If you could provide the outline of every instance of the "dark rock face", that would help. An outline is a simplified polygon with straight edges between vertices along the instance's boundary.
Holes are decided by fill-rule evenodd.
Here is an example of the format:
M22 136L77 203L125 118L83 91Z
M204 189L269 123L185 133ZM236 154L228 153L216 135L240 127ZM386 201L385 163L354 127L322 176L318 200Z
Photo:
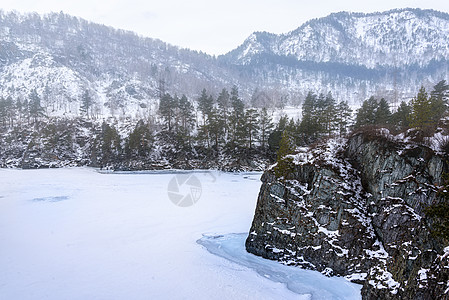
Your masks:
M382 137L368 138L360 133L343 142L331 141L294 157L294 171L283 178L276 178L273 168L264 173L254 219L246 244L247 250L252 253L289 264L317 270L325 274L343 276L350 280L363 284L362 295L364 299L449 299L448 265L449 247L444 249L443 241L431 237L431 224L423 210L430 205L444 201L437 193L442 184L442 174L448 171L445 160L426 147L401 144Z

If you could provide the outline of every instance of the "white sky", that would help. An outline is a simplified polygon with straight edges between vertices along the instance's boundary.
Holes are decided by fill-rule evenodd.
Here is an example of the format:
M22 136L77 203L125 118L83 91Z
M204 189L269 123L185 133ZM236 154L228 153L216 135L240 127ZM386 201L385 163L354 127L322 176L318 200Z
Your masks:
M375 1L343 0L227 0L220 1L206 0L58 0L1 0L0 8L6 11L15 10L22 12L34 12L43 13L60 11L98 23L123 29L131 30L143 36L157 38L174 45L202 51L211 54L223 54L237 47L254 31L266 31L274 33L285 33L295 29L307 20L326 16L331 13L341 11L364 12L384 11L396 8L414 7L423 8L429 8L449 13L449 0L379 0Z

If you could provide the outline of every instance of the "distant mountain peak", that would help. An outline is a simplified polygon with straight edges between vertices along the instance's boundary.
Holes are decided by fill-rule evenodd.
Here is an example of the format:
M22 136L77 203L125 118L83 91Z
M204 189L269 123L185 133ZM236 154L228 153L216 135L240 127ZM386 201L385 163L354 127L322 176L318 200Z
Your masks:
M257 55L263 53L277 56L294 57L299 61L330 62L364 66L370 68L375 68L376 66L409 65L417 64L424 67L432 60L449 59L449 50L446 46L449 42L449 14L428 10L406 8L392 10L385 12L363 13L340 12L331 14L326 17L310 20L291 32L284 34L276 35L268 33L254 33L238 48L228 53L229 61L234 64L249 64L252 60L251 55Z

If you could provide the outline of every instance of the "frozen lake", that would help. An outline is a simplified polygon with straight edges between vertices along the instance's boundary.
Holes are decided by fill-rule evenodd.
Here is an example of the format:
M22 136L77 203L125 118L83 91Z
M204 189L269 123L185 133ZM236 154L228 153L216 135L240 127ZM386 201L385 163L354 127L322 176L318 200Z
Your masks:
M285 266L245 253L243 243L246 234L250 227L260 186L260 173L184 172L151 172L104 174L88 168L75 169L19 170L0 169L0 299L360 299L360 286L348 282L340 278L328 278L318 273Z

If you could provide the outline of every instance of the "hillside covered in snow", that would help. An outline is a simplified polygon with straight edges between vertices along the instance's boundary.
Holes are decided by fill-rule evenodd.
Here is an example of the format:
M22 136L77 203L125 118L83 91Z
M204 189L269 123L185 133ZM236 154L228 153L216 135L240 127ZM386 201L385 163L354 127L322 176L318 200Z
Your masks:
M331 90L341 98L354 102L360 101L368 95L384 96L390 98L409 98L414 86L441 79L446 79L448 75L449 50L448 46L449 18L448 14L430 10L410 9L399 9L390 11L366 14L345 12L335 13L323 18L311 20L289 33L277 35L265 32L255 32L239 47L221 58L229 64L237 66L243 70L263 76L267 82L275 82L281 86L288 85L290 90Z
M359 103L371 96L386 97L390 102L411 98L422 84L426 86L448 78L449 42L449 15L431 10L403 9L373 14L339 13L307 22L289 33L278 35L262 32L254 33L239 47L227 54L216 58L203 53L179 48L154 39L141 37L133 33L93 23L61 13L54 13L42 16L35 14L22 15L14 12L0 12L0 96L22 100L28 98L32 90L36 90L51 115L78 116L81 96L87 89L94 97L96 115L139 117L154 113L160 95L166 92L180 95L185 94L190 98L198 97L203 87L217 95L221 89L237 85L247 104L276 106L288 104L299 105L309 90L326 93L331 91L338 100Z

